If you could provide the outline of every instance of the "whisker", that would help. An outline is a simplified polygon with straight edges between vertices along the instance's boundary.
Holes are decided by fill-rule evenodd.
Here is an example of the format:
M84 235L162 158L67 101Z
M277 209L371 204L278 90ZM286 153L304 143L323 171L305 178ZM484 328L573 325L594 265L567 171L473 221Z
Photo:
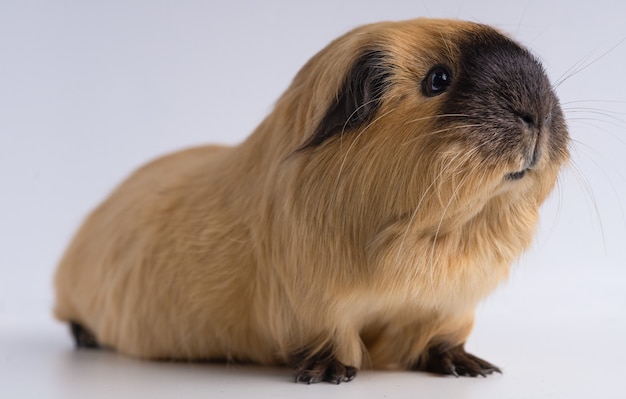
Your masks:
M340 165L335 184L335 191L339 190L338 189L340 178L346 163L349 154L352 149L355 145L358 140L372 125L389 114L394 110L392 109L375 118L373 121L372 121L366 126L362 129L359 132L356 136L352 141L346 152Z
M549 239L553 234L559 224L559 221L561 217L562 211L563 201L563 197L562 184L560 174L556 181L555 188L558 194L557 203L557 209L555 214L554 214L552 222L547 232L546 231L546 236L543 241L539 246L540 251L546 246Z
M572 118L571 121L584 125L592 127L597 130L605 133L618 142L626 147L626 141L621 137L616 134L612 131L604 128L598 125L591 123L592 119L580 118ZM620 125L611 124L609 125L616 126L622 128ZM581 142L575 139L573 137L572 140L576 142ZM623 128L626 129L626 126Z
M622 112L613 111L594 108L586 107L578 107L574 108L563 108L566 114L569 113L587 113L605 116L610 118L620 120L618 121L623 122L624 120L616 116L617 115L621 116L626 115L626 113Z
M454 57L454 53L455 54L452 50L452 46L450 44L450 40L447 38L445 36L441 31L439 34L439 35L444 45L447 52L448 53L444 53L449 57Z
M533 2L529 0L526 4L526 5L522 13L518 22L518 24L515 31L514 36L518 36L519 32L527 13L531 3Z
M576 148L581 151L578 153L586 156L596 167L608 182L612 192L618 204L624 225L626 226L626 213L624 210L621 199L617 190L615 186L612 182L609 176L606 172L596 160L590 155L584 152L581 148ZM608 159L604 158L604 159L614 171L622 180L624 182L626 182L626 178L616 166ZM575 141L577 146L581 146L590 151L593 152L600 157L603 155L592 147L584 143L579 141Z
M588 117L579 117L573 118L568 115L567 120L574 120L587 119L601 122L611 124L618 127L623 129L626 124L626 120L616 116L617 114L612 115L608 113L601 111L590 111L583 110L579 111L567 111L568 114L572 114L593 115L594 117L586 116ZM599 118L598 116L602 116L606 118L606 119Z
M576 74L579 72L577 69L582 68L585 62L591 58L598 47L592 50L572 65L558 78L553 86L555 89L563 83L563 81Z
M403 249L405 241L408 235L410 229L418 212L421 208L421 206L427 195L437 182L440 177L451 167L453 161L461 155L460 153L454 156L438 174L429 185L421 196L419 200L417 205L413 211L401 240L397 253L396 262L399 262L400 257Z
M589 59L595 50L594 50L580 62L576 64L580 65L575 67L577 68L568 75L557 80L557 81L553 87L556 89L566 81L575 75L587 69L592 66L605 56L610 53L616 48L626 41L626 37L621 39L621 40L587 64L583 66L583 62L586 62L587 59ZM571 68L565 72L567 73L573 69Z
M378 99L373 99L371 100L366 102L362 104L353 111L346 119L342 127L342 129L340 135L344 134L348 125L348 124L354 115L358 113L358 111L365 107L366 106L378 101Z
M440 114L442 115L437 115L422 117L406 121L405 124L417 122L427 120L442 118L454 118L458 117L465 118L469 118L470 116L466 114Z
M588 179L587 180L582 171L578 166L573 158L570 162L570 166L574 176L579 183L581 188L586 195L587 203L590 208L595 216L598 222L605 252L607 251L606 242L606 238L600 212L594 195L592 187ZM579 153L577 148L574 149L577 154Z
M423 6L426 10L427 15L430 19L432 16L432 15L428 6L426 0L422 0L422 4Z
M597 103L618 104L626 104L626 101L620 100L571 100L573 101L562 102L561 105L563 106L572 104L583 103Z
M433 131L426 134L422 134L415 137L406 141L401 144L402 146L410 144L424 137L427 137L433 135L449 132L454 130L459 129L474 127L479 127L483 125L481 124L468 124L464 125L454 126L443 129Z
M337 194L339 183L340 178L346 161L349 153L352 148L356 142L364 132L366 130L375 122L381 118L389 114L393 110L391 110L378 117L373 121L369 122L357 135L347 150L340 166L337 176L335 184L335 194ZM342 127L341 133L339 134L340 138L340 154L343 153L343 140L345 132L349 122L354 115L362 108L378 100L377 99L373 99L369 101L362 104L353 111L346 119Z
M448 210L454 199L459 191L463 186L467 179L467 175L457 186L451 195L449 200L443 210L433 238L433 243L431 247L430 262L429 277L432 291L436 290L435 289L434 278L434 266L435 262L434 261L436 245L438 240L442 225Z
M623 129L626 129L626 123L624 124L620 124L612 121L608 121L603 119L586 117L586 118L580 117L582 118L568 118L568 121L586 121L599 122Z

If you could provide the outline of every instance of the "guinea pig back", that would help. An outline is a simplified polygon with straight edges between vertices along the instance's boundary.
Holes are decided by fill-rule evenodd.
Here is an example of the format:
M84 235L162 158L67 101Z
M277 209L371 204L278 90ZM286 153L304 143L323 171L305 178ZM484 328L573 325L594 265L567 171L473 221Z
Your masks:
M568 159L568 133L558 100L539 61L524 48L489 26L450 20L419 19L362 26L333 41L304 66L268 116L246 141L235 147L208 146L186 150L160 158L135 172L89 215L65 253L56 274L56 317L70 323L78 346L102 346L145 359L233 360L293 366L296 382L350 381L359 368L414 369L447 374L477 376L499 371L497 367L464 351L477 303L507 277L511 263L530 245L538 219L538 209L554 186L560 169Z

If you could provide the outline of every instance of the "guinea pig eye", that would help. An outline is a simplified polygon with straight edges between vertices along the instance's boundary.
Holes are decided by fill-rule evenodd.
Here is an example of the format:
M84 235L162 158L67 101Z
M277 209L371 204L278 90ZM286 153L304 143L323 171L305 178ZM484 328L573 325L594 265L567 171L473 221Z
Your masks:
M444 66L439 65L432 68L428 73L425 78L422 82L422 92L425 96L432 97L440 94L444 92L448 87L451 83L451 75L448 69Z

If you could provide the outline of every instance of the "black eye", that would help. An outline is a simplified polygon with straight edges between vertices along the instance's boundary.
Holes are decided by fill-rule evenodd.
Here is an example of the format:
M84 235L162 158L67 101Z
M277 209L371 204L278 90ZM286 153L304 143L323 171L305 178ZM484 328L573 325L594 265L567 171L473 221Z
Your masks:
M425 96L432 97L438 95L442 93L448 88L451 83L451 75L448 69L444 66L439 65L432 68L428 73L425 78L422 82L422 92Z

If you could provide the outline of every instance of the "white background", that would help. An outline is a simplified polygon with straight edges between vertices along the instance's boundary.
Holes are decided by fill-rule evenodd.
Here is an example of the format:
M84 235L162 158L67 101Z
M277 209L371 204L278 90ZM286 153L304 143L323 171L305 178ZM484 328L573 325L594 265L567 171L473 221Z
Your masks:
M626 43L613 47L626 37L626 9L621 1L434 1L243 1L61 1L4 0L0 2L0 398L166 397L183 394L186 398L240 397L445 398L626 398L626 216L626 134L623 120L626 107ZM335 37L360 24L389 19L405 19L420 16L455 17L496 25L530 47L542 60L553 82L581 68L557 88L568 117L573 141L573 163L561 176L559 188L542 210L543 221L533 249L514 265L511 279L481 305L468 349L502 367L505 373L484 379L446 378L411 372L361 372L355 381L337 387L326 384L307 386L290 383L288 370L241 366L168 364L143 362L106 352L75 352L65 327L51 319L52 277L55 265L82 218L130 171L153 157L180 148L208 142L237 143L244 139L271 109L272 105L305 61Z

